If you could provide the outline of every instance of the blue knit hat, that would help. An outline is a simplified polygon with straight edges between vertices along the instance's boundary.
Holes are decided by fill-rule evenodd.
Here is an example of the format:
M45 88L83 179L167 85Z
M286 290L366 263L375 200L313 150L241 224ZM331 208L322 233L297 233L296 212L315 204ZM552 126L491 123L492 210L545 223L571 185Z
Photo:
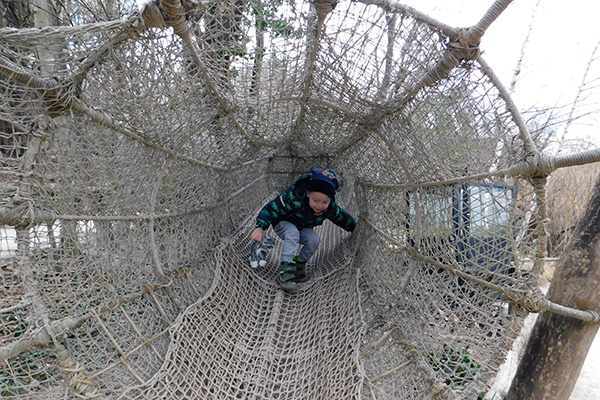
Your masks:
M317 168L311 168L312 175L310 180L306 186L306 190L310 192L314 191L323 193L332 199L334 198L335 192L340 186L339 179L338 181L337 175L334 171L330 169L324 170Z

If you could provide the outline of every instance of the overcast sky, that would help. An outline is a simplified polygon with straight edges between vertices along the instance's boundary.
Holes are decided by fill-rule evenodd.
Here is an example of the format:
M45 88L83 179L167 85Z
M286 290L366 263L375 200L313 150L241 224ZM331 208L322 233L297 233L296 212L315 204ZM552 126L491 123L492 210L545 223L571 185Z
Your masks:
M566 2L554 0L515 0L490 27L482 39L481 48L485 59L505 85L509 89L515 67L520 56L524 42L533 20L533 26L523 60L520 74L512 97L522 111L531 107L570 106L574 100L595 47L600 39L600 0L570 0ZM493 0L402 0L401 2L426 13L440 21L456 27L474 26L494 2ZM582 96L581 105L577 112L600 109L600 48L596 53L596 59L588 75L588 89ZM600 112L595 116L583 118L570 127L570 137L585 137L593 139L600 147Z

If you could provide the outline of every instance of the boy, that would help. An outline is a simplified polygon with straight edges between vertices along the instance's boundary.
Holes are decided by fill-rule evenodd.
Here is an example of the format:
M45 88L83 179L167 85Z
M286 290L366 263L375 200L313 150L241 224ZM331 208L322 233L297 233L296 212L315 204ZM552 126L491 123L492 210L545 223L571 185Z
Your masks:
M335 200L335 194L340 184L334 171L312 168L311 173L299 177L290 188L280 196L265 205L259 213L256 222L256 228L250 236L251 240L259 242L263 239L265 230L272 225L276 233L283 241L279 279L280 285L286 290L292 291L297 289L298 283L302 283L308 280L305 270L305 264L316 251L320 242L320 238L313 228L321 224L328 219L345 230L351 232L355 229L356 221L351 215L337 204ZM295 255L297 249L299 245L303 246L299 254Z

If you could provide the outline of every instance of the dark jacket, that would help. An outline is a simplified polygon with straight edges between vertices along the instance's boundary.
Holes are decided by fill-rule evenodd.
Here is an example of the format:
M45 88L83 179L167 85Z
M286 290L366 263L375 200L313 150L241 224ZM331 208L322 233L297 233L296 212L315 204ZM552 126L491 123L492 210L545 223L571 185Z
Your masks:
M352 232L356 225L356 220L346 211L336 203L335 198L332 198L328 208L319 215L316 215L310 206L305 187L310 179L311 174L307 174L302 176L296 180L292 186L284 193L265 205L259 213L257 218L256 227L260 227L266 230L269 226L274 225L281 221L287 221L292 223L300 230L307 228L313 228L321 224L328 219L345 230Z

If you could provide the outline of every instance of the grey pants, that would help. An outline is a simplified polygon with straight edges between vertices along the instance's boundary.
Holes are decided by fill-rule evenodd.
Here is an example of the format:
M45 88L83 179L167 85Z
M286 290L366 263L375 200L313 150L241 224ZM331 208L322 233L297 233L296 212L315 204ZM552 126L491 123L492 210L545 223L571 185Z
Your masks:
M304 261L308 261L316 251L320 242L320 236L311 228L307 228L300 230L293 224L287 221L280 221L274 228L275 232L283 241L283 245L281 255L281 261L289 262L293 260L299 245L303 246L298 257Z

